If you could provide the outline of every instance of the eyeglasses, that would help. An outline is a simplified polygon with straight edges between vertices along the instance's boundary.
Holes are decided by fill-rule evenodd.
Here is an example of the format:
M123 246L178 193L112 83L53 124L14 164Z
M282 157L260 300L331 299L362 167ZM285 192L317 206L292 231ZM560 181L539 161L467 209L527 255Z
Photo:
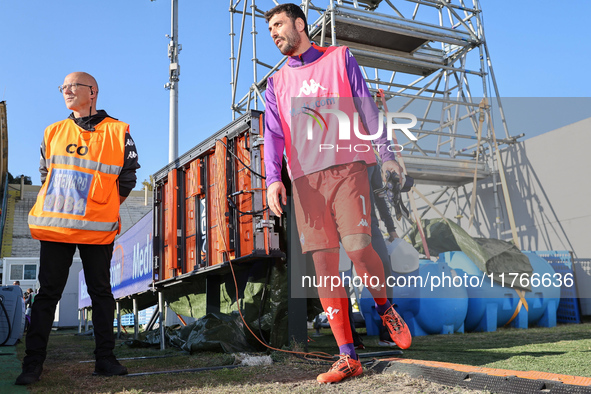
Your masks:
M63 93L64 91L69 89L74 94L79 86L83 86L91 88L93 87L92 85L88 85L79 83L72 83L70 84L66 84L58 86L60 93Z

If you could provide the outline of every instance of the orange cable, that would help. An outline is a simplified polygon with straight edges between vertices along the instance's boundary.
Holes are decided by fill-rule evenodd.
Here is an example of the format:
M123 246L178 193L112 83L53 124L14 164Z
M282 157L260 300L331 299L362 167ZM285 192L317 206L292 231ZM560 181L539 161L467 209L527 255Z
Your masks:
M324 352L302 352L279 349L271 346L263 342L251 329L246 322L242 314L241 309L239 303L239 295L236 277L233 268L233 264L230 260L229 262L232 273L236 291L237 309L241 317L243 322L248 330L255 338L260 343L264 346L272 350L286 353L302 355L305 357L308 356L312 356L318 358L334 361L334 356Z
M287 353L301 355L305 357L310 356L318 358L327 360L334 361L335 356L329 354L324 352L302 352L279 349L271 346L265 343L254 333L246 322L240 308L238 287L232 261L231 261L225 238L221 237L224 244L224 250L222 253L226 255L227 260L230 266L235 286L236 296L237 309L242 320L245 326L255 339L264 346L272 350ZM219 182L215 181L215 187L217 188L221 186ZM221 192L216 189L217 195ZM217 226L220 227L221 223Z

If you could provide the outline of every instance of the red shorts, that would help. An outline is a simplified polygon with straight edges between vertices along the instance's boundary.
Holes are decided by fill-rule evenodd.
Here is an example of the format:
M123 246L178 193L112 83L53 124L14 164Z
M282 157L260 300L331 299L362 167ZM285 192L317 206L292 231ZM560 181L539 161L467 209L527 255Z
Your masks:
M371 235L371 219L370 192L366 165L363 161L335 166L297 178L293 183L294 206L298 231L303 252L333 248L338 248L340 239L346 236L356 234L366 234Z

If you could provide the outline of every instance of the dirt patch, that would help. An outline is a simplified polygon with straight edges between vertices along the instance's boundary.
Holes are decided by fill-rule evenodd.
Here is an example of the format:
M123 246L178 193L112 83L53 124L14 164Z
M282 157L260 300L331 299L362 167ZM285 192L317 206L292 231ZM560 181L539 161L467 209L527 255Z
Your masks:
M48 353L41 381L28 387L32 393L123 393L128 394L151 393L231 393L242 392L287 393L345 392L360 393L478 393L474 391L450 387L410 377L404 374L395 372L378 373L366 367L363 375L336 384L324 385L317 383L316 376L330 369L330 362L311 363L284 353L273 353L274 364L270 365L192 372L116 377L93 377L94 362L83 362L93 359L94 338L63 333L51 335ZM120 344L116 349L116 354L132 373L167 371L226 365L232 365L234 361L233 355L219 353L201 352L190 354L173 349L133 348ZM24 343L16 346L17 353L21 361L24 354Z

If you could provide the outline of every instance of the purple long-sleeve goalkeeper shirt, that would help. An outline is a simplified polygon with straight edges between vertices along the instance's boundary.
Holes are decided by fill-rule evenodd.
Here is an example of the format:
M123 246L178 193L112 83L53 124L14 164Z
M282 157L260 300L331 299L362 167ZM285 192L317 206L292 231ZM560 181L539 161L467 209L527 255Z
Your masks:
M267 82L266 99L264 145L264 159L266 170L266 182L268 186L277 181L281 181L281 174L283 154L285 147L285 138L280 119L274 88L273 77L270 77ZM348 76L351 86L353 97L358 98L371 96L358 64L347 49L346 63ZM356 100L355 104L362 120L367 130L378 130L378 122L382 121L377 107L373 101L367 100ZM301 55L288 58L288 67L299 67L313 62L322 56L322 52L312 46ZM373 142L379 149L379 153L382 161L395 160L395 154L386 148L390 145L385 132Z

